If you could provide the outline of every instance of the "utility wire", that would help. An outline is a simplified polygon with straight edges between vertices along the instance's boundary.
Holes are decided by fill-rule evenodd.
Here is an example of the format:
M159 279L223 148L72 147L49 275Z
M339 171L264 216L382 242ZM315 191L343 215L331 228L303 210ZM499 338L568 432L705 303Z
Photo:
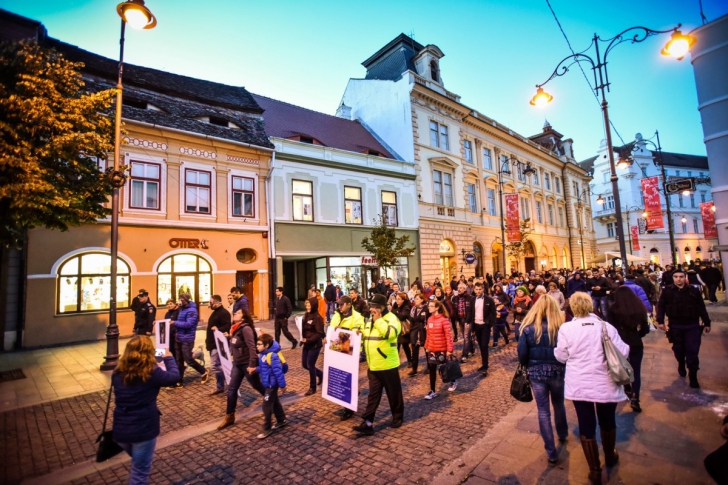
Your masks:
M550 0L546 0L546 2L572 54L575 56L576 54L555 12L550 3ZM579 68L582 73L585 80L589 86L591 91L595 98L599 106L602 106L597 95L594 87L592 87L591 83L582 66L580 62L576 61ZM613 131L621 141L622 145L626 144L617 130L614 124L610 118L610 124Z

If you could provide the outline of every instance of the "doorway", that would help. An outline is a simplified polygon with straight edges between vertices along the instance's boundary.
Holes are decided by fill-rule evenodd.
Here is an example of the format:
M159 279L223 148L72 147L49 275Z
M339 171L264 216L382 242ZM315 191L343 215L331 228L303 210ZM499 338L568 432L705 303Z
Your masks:
M257 272L251 271L236 271L236 286L240 288L242 293L247 297L249 306L249 312L251 316L254 316L254 290L253 292L254 284L254 279Z

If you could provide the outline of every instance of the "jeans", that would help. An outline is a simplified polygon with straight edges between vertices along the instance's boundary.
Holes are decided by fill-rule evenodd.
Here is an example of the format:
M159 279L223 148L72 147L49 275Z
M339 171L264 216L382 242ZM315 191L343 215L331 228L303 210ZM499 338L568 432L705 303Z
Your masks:
M128 485L145 485L149 483L153 459L157 438L146 441L135 443L118 443L131 458L131 466Z
M644 347L630 347L630 350L628 360L634 371L634 380L630 387L633 394L633 399L639 400L641 384L641 365L644 353Z
M608 296L591 296L592 299L594 310L599 309L601 313L602 318L606 320L608 317L607 313L608 303Z
M210 359L211 363L210 370L215 375L216 379L216 389L221 391L224 390L225 383L225 379L220 360L219 354L216 348L210 351Z
M231 414L235 412L238 398L238 391L241 385L243 378L246 378L251 386L263 396L265 393L265 389L262 384L258 373L252 374L249 373L245 364L233 364L230 382L228 386L226 414Z
M323 375L322 371L316 368L316 363L322 348L321 346L317 347L307 348L304 346L302 350L302 367L309 371L309 388L315 390L317 386L317 377L322 377Z
M207 370L192 357L192 352L194 345L194 341L186 342L182 342L176 341L177 359L178 369L179 367L180 379L179 381L182 385L185 368L185 363L201 374L205 374Z
M464 341L462 353L462 357L467 357L473 351L472 334L472 325L468 322L464 327L463 337Z
M549 395L554 409L554 420L558 437L562 440L566 438L568 434L568 427L565 407L564 404L564 378L562 374L561 376L542 381L538 380L532 380L531 384L538 411L539 427L540 433L543 440L548 459L553 461L557 459L558 455L554 440L554 435L551 420L551 415L549 401Z
M326 318L327 322L331 322L331 317L334 313L336 310L336 302L331 302L327 301L326 304L327 307L326 312Z
M595 439L597 420L602 431L610 431L616 429L616 418L615 416L617 403L598 403L582 401L572 401L577 414L580 435L588 439Z
M521 322L519 321L514 320L514 338L517 342L519 339Z
M270 430L272 426L272 415L275 415L277 423L282 423L285 419L285 414L278 395L278 386L273 386L275 387L265 389L264 394L264 400L262 405L264 417L264 430Z

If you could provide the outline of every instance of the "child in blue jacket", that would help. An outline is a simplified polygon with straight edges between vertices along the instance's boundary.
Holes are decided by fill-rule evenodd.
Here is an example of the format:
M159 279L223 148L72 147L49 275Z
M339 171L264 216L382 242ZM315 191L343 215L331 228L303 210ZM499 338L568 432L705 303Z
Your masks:
M263 406L264 418L264 424L263 431L257 435L257 439L263 439L287 424L284 411L278 396L278 390L281 389L281 394L285 393L286 381L282 363L278 354L282 349L270 334L262 334L257 340L257 349L259 353L259 364L257 370L259 372L262 384L265 389ZM276 418L276 424L272 427L272 413Z
M500 334L504 337L506 346L509 342L508 335L506 328L509 311L501 301L500 301L498 296L492 296L496 306L496 318L493 330L493 347L497 347Z

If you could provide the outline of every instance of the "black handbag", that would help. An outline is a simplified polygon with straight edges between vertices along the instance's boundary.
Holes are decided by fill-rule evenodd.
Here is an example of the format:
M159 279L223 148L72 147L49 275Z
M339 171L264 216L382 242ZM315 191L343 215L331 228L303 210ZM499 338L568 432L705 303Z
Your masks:
M101 434L97 438L96 443L99 443L96 456L96 462L101 462L109 459L124 451L119 444L114 441L112 437L113 431L111 430L106 431L106 427L110 405L111 396L113 388L113 375L112 377L112 383L109 390L104 421Z
M460 367L460 364L454 356L452 356L447 360L438 366L438 371L442 379L442 381L446 383L453 382L463 377L462 371Z
M526 371L525 366L519 365L512 380L510 392L512 397L521 402L531 402L533 399L533 395L530 382Z

